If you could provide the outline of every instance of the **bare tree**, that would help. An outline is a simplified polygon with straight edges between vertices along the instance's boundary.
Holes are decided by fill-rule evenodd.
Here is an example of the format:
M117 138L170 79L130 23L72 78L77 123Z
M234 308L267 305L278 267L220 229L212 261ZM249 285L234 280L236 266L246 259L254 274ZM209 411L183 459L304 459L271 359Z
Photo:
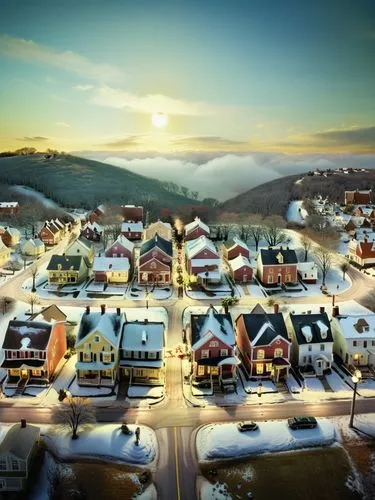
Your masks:
M64 426L70 429L72 433L72 440L78 439L78 429L80 428L96 422L95 414L95 410L89 398L79 397L68 397L64 399L63 404L53 407L53 416L56 423Z
M30 305L31 316L33 313L34 315L34 306L40 303L38 296L34 293L30 293L27 298L28 302Z
M264 228L260 225L250 225L248 230L250 238L254 241L255 245L255 251L258 252L258 249L260 241L264 235Z
M322 285L325 286L326 284L326 277L332 266L332 258L331 254L328 250L323 247L318 247L315 251L315 255L317 263L318 266L322 274Z
M301 246L303 247L304 251L304 262L306 262L308 257L308 252L310 251L312 244L311 240L307 235L303 234L301 238Z
M283 223L281 218L277 217L274 217L264 220L263 235L269 246L273 247L285 242L287 238L286 234L281 227Z
M343 262L340 266L340 270L342 271L343 275L343 281L345 280L345 276L350 267L350 265L347 261Z

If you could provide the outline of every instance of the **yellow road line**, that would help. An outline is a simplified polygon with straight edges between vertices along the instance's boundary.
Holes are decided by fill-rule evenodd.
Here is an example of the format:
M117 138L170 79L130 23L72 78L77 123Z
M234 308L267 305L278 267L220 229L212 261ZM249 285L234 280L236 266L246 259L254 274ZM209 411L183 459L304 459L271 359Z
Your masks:
M175 426L174 429L174 443L175 453L176 471L176 475L177 495L177 500L180 500L180 491L179 472L179 463L178 459L177 442L177 431Z

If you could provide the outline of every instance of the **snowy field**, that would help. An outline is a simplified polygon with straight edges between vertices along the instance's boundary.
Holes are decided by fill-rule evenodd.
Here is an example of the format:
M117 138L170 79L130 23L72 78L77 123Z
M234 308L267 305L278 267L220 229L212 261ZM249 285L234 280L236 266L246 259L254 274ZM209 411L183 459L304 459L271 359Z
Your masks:
M303 203L301 199L297 201L292 201L289 203L287 211L286 216L287 221L290 222L297 223L303 225L305 224L305 218L306 218L308 214L307 212L302 206Z
M207 425L199 429L196 438L196 445L198 460L202 461L228 459L248 456L248 455L272 452L279 452L313 447L330 445L337 440L335 425L326 419L318 419L318 425L316 429L291 430L288 426L286 421L267 421L259 423L259 429L251 432L240 432L235 423Z
M122 433L119 425L109 424L104 425L97 425L89 429L79 432L79 439L75 440L71 440L71 434L65 430L50 426L47 431L43 436L44 442L56 457L62 460L73 460L84 457L105 459L105 460L125 462L129 464L133 464L144 465L149 464L157 457L158 451L158 445L156 436L154 432L151 428L144 426L140 426L140 442L138 446L135 443L135 438L134 433L136 429L137 425L128 425L129 429L133 431L133 434L129 436Z
M46 208L60 209L60 207L52 200L44 196L44 194L37 191L31 188L24 186L20 185L16 185L11 187L12 190L18 193L35 199L42 203Z

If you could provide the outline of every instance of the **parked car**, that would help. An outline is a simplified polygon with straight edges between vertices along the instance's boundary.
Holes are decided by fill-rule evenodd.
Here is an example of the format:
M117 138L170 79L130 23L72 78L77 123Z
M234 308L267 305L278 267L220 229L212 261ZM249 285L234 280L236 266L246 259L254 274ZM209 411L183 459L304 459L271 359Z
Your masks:
M309 428L313 428L317 427L317 421L315 417L294 417L288 419L288 426L293 430Z
M240 432L254 431L258 429L258 424L252 421L242 421L237 424L237 427Z

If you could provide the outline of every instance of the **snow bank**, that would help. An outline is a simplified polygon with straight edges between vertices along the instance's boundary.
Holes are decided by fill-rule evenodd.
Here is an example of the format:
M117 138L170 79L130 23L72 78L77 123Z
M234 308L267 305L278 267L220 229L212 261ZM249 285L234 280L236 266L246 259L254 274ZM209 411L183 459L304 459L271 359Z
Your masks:
M222 459L226 459L270 452L279 452L300 449L310 447L330 445L337 439L334 425L326 419L319 419L317 428L313 429L296 430L291 430L288 426L286 421L268 421L260 423L258 430L251 432L240 432L235 423L223 424L213 424L202 427L197 433L196 442L197 453L199 461Z
M303 202L301 200L297 201L291 201L288 206L286 217L287 221L290 222L298 223L302 225L304 225L305 221L305 217L306 218L308 214L306 210L301 206Z
M130 436L122 434L121 430L119 425L109 424L104 425L98 425L89 430L79 432L79 439L75 440L71 440L71 434L67 431L62 431L57 429L49 428L44 436L44 440L48 448L60 459L65 460L83 457L121 461L132 464L146 465L153 461L157 455L158 445L156 436L153 430L145 426L140 426L140 441L139 446L135 446L135 437L134 433L137 426L133 425L127 426L134 432Z

